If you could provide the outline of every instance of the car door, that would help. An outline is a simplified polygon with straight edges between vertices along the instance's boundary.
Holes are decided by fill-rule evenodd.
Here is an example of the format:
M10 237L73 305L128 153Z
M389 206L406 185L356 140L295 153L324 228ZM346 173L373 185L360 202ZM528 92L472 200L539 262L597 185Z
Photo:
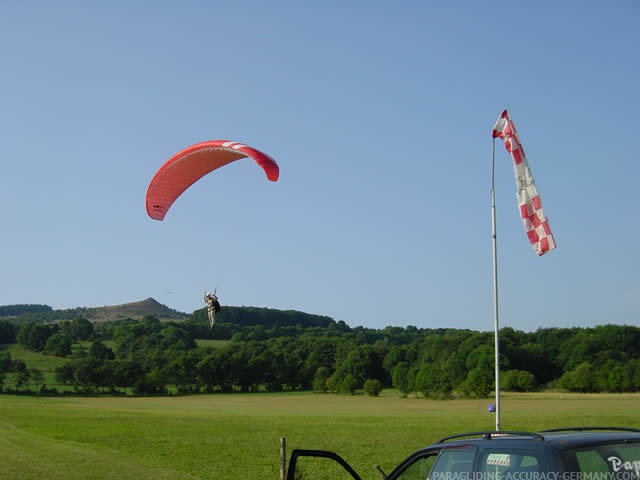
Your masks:
M286 478L288 480L362 480L356 471L341 457L337 454L332 452L321 450L314 450L296 449L291 452Z
M383 480L464 480L472 478L473 465L475 454L475 449L469 447L457 448L444 448L439 447L420 450L409 456L387 475L381 468L374 465ZM287 473L286 480L361 480L360 475L341 457L336 453L320 450L304 450L298 449L292 451Z

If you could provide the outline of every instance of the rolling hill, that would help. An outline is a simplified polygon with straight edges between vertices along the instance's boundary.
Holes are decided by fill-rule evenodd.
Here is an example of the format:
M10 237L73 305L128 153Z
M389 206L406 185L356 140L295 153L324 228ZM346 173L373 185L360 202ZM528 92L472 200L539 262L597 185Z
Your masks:
M107 321L128 318L138 319L148 315L163 320L169 319L174 320L183 320L189 317L189 315L170 308L160 303L150 296L145 300L117 305L111 306L96 307L87 309L85 314L87 319L93 321Z
M127 319L141 320L146 316L152 316L162 321L178 321L190 319L206 321L206 307L189 314L169 308L150 297L140 301L116 305L97 307L80 307L68 309L53 310L49 305L29 304L0 306L0 321L5 319L17 324L29 322L46 322L69 321L79 318L87 319L92 322L106 322ZM291 310L282 310L267 308L243 306L232 306L226 305L218 316L221 323L227 322L242 326L249 326L262 325L270 328L276 326L295 326L302 325L308 327L327 327L335 321L330 317Z
M76 318L84 318L93 322L103 322L129 318L136 319L141 319L145 316L153 316L161 320L173 320L177 321L187 319L191 315L169 308L150 297L141 301L109 306L95 307L80 307L68 309L54 310L45 305L16 305L8 306L3 310L11 313L0 316L0 318L12 319L18 322L72 320Z

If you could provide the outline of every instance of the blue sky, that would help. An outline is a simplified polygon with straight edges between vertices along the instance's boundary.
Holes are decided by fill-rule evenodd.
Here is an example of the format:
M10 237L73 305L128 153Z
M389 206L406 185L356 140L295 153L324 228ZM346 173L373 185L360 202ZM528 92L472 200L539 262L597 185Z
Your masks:
M512 163L501 141L496 143L496 185L500 324L522 330L615 324L640 325L640 266L638 212L638 108L640 104L640 8L637 2L611 2L609 8L584 6L568 8L436 7L437 2L236 2L155 2L155 7L110 1L110 7L89 7L84 3L5 2L0 9L0 105L2 238L0 254L0 304L43 303L59 308L121 304L152 297L170 307L189 313L203 307L202 291L217 288L222 304L297 310L330 316L352 326L493 329L493 290L491 226L491 129L502 110L508 108L520 135L559 248L540 258L531 250L517 212ZM271 183L251 160L238 161L204 178L178 199L162 223L147 217L143 199L153 174L171 155L196 142L225 138L245 143L269 153L280 164L280 181Z

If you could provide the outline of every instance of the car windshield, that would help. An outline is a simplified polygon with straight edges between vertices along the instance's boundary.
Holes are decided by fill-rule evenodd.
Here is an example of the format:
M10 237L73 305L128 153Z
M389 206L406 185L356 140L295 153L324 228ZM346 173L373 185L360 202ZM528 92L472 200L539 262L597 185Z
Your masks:
M581 474L574 480L640 480L640 443L624 444L615 444L601 445L576 449L570 449L563 451L561 455L567 472L577 472Z
M474 450L458 449L450 449L441 451L428 477L429 480L467 480L471 478L470 474L472 470L472 463L474 454Z
M395 478L399 480L471 480L474 451L469 449L444 449L440 451L433 450L422 455L415 457L412 462L404 466L402 471Z

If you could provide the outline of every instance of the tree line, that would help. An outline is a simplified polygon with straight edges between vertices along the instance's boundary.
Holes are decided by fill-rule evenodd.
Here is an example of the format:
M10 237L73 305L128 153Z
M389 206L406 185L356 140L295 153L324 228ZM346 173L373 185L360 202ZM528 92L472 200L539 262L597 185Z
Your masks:
M14 305L4 305L0 306L0 317L7 317L9 316L14 317L23 315L27 315L41 313L49 313L53 312L53 308L51 306L40 304L16 304Z
M68 362L56 370L56 382L84 392L131 392L138 394L256 391L310 390L351 394L362 389L375 396L383 388L397 388L405 397L414 394L427 398L482 398L490 395L494 387L494 333L452 329L420 329L414 326L377 329L350 326L327 317L243 307L226 307L231 309L226 318L221 315L214 331L214 338L230 340L222 347L198 347L196 339L211 338L205 310L195 312L189 320L178 322L162 322L150 315L140 321L129 319L95 324L83 318L50 323L0 321L0 343L17 343L30 350L68 358ZM528 333L507 328L500 329L501 389L509 391L533 391L545 388L560 388L576 392L640 392L640 329L632 326L604 325L591 328L550 328ZM11 358L7 352L0 352L0 388L12 390L4 381L7 373L13 372L14 388L19 390L42 380L42 375ZM90 341L89 348L78 348L78 341Z

